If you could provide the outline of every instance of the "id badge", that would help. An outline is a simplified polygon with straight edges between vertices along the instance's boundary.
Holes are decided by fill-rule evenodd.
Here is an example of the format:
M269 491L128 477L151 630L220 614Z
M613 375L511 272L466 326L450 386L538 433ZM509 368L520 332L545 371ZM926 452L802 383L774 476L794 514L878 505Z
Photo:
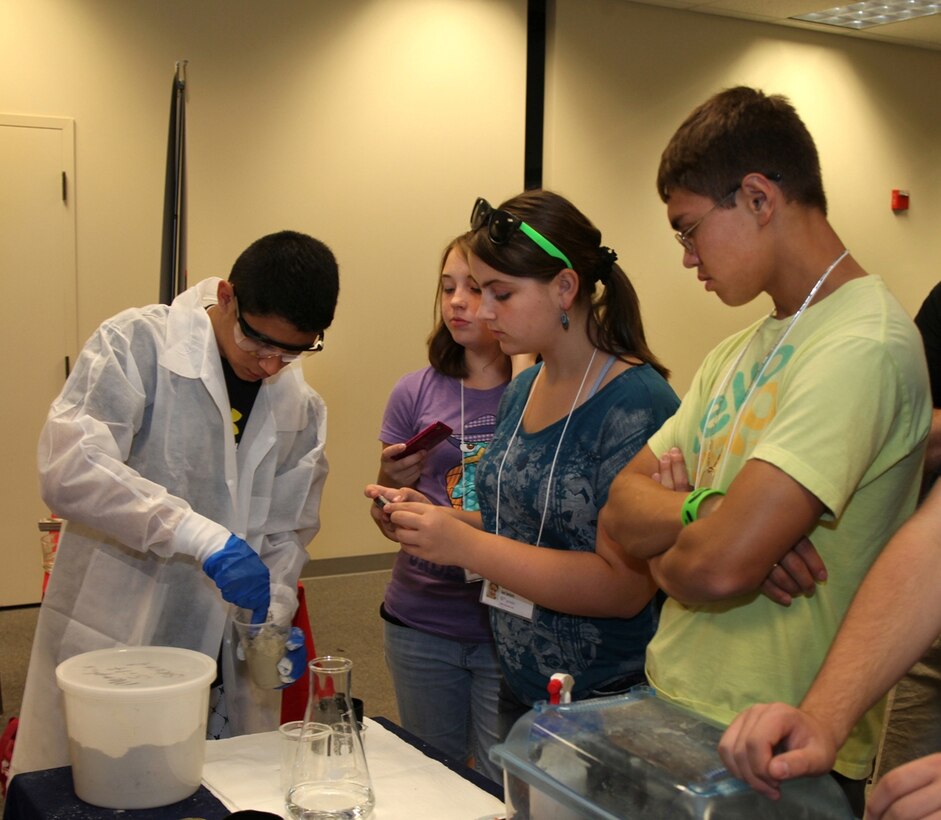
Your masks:
M477 582L483 580L483 576L475 572L466 569L464 570L465 580L466 583L472 583Z
M481 592L480 600L483 604L497 608L531 621L533 616L534 608L533 602L489 580L484 580Z

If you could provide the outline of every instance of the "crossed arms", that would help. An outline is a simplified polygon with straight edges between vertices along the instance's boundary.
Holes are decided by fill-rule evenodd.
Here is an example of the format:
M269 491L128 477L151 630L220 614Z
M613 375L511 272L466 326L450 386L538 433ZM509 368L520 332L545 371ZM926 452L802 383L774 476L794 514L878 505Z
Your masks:
M676 448L659 460L649 447L644 447L614 480L598 526L631 557L647 559L654 579L667 594L688 606L724 599L759 590L785 606L793 595L812 592L815 582L826 579L825 567L806 537L824 511L824 505L809 491L777 467L763 460L750 459L732 482L725 496L709 497L700 508L698 520L683 528L679 514L689 488L683 456Z

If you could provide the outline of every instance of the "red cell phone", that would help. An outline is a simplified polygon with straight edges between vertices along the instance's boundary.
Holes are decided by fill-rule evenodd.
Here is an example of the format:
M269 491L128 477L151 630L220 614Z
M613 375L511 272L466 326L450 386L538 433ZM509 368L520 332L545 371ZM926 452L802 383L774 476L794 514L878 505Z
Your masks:
M393 457L393 461L422 450L429 450L446 439L453 433L452 428L440 421L436 421L407 441L405 449Z

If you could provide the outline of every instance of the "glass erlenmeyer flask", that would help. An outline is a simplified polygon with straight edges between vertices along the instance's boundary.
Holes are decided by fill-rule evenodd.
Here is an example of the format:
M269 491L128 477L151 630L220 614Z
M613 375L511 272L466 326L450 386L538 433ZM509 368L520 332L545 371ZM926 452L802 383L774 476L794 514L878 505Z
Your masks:
M309 697L290 784L285 799L287 811L296 820L355 820L368 817L374 808L374 797L362 742L350 693L352 662L346 658L326 656L312 660L309 665Z

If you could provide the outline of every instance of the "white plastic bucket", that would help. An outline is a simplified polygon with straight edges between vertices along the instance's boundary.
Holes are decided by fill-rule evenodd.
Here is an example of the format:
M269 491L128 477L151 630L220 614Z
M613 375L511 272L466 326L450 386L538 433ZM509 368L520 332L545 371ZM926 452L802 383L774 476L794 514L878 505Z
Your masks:
M90 651L73 657L57 665L56 678L63 693L75 792L84 801L104 808L135 809L163 806L185 799L198 789L202 776L210 684L216 675L216 662L202 653L180 648L154 646Z

